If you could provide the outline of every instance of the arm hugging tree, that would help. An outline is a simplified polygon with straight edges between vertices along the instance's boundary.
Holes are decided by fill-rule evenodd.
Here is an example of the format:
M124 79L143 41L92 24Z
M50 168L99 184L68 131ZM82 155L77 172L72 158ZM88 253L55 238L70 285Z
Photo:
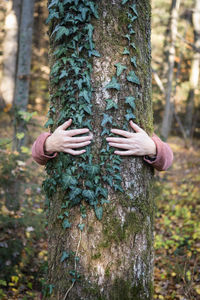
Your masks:
M131 0L101 1L97 1L79 0L52 0L48 2L49 14L50 56L51 71L50 82L50 101L49 119L47 123L53 131L67 119L71 117L76 128L88 127L94 133L93 142L80 157L73 157L69 154L59 153L56 158L48 162L46 168L48 176L44 182L44 186L49 204L48 215L49 243L49 267L48 276L50 291L50 299L139 299L143 300L152 299L153 237L153 217L154 207L151 191L153 171L140 157L121 157L114 154L114 150L110 148L106 140L112 127L128 130L129 120L133 119L151 135L152 132L151 82L150 60L151 56L150 37L150 0Z

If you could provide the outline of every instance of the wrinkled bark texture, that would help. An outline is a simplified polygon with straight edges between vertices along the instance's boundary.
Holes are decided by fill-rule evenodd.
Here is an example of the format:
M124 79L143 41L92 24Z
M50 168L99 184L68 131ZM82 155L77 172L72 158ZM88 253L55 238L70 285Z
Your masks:
M32 41L33 22L34 6L34 0L24 0L22 7L20 28L19 43L18 62L17 69L17 73L15 93L14 101L15 113L15 137L17 133L25 132L25 127L26 129L25 122L18 116L18 111L26 111L28 102L29 94L30 69L31 65ZM20 139L15 138L14 143L13 148L19 151L21 147L24 143L24 138Z
M178 14L181 0L172 0L171 11L170 29L169 34L170 35L168 61L168 69L166 90L165 101L165 105L164 114L161 131L161 134L165 141L167 139L170 132L173 118L174 105L173 100L173 85L174 71L174 67L175 51L176 51L175 47L177 32L177 28Z
M49 248L49 265L48 278L49 284L53 286L53 291L49 299L62 299L71 285L71 279L69 271L74 269L74 260L61 262L62 252L78 251L80 260L77 264L77 269L81 276L80 280L76 281L67 298L72 300L91 299L147 300L152 298L153 248L153 223L154 207L152 193L152 185L153 171L151 167L144 163L143 159L138 157L124 157L121 163L124 193L120 192L115 192L108 186L110 203L103 205L103 217L101 221L97 219L92 209L88 208L86 220L84 220L85 226L82 235L77 226L80 222L80 209L76 207L70 210L70 218L73 227L64 230L58 217L61 212L62 200L62 194L58 191L56 195L50 202L48 222ZM127 45L127 39L123 38L127 31L127 18L128 6L122 6L121 0L110 1L102 0L99 4L99 19L92 21L94 28L93 38L97 49L102 57L95 57L92 62L93 66L92 81L93 91L93 115L91 116L94 136L94 142L91 147L94 155L95 163L100 164L99 156L102 146L101 127L102 115L106 107L105 99L112 98L118 105L118 109L114 111L112 115L118 126L122 128L127 121L124 116L126 114L124 98L131 95L136 97L136 122L151 134L153 126L151 100L151 75L150 62L151 57L150 34L150 21L151 9L149 0L139 0L135 1L138 13L138 18L134 25L135 34L134 41L136 49L130 53L137 56L137 66L136 73L140 80L141 86L127 82L125 75L121 76L121 89L118 93L104 89L116 72L114 65L119 62L127 66L129 70L133 69L128 55L122 55L124 49ZM51 39L50 58L53 65L54 40ZM61 104L51 103L58 111L62 110ZM51 93L56 93L54 89Z

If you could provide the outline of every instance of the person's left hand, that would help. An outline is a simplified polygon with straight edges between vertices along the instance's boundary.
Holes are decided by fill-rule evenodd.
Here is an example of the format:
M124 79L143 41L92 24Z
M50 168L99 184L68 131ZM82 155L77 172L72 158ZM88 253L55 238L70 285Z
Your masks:
M116 148L120 148L125 150L127 151L119 151L117 150L113 153L120 155L130 155L143 156L147 155L151 157L157 156L156 155L156 146L154 142L144 130L137 125L131 121L130 120L130 125L135 132L135 133L130 132L118 129L111 129L111 132L118 135L122 136L124 138L113 137L109 137L105 139L109 142L109 145Z

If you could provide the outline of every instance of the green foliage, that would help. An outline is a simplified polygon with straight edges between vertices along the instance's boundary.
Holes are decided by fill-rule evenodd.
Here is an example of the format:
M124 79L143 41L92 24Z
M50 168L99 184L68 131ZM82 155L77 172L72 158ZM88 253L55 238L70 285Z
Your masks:
M65 260L69 258L69 252L68 254L65 250L62 254L61 261L62 262Z
M95 212L96 216L98 219L99 220L103 219L102 218L103 212L103 208L101 207L95 207Z
M135 105L134 100L135 102L135 97L132 97L130 96L125 98L125 103L129 104L129 106L133 109L135 109Z
M130 71L127 77L127 80L130 82L134 83L138 85L140 85L140 81L138 77L136 75L134 71Z
M111 82L110 80L110 84L109 82L105 87L105 89L115 89L119 91L120 89L120 85L117 81L117 78L113 76Z
M130 55L130 51L125 47L123 53L124 55L128 55L126 54Z
M115 66L117 69L117 76L120 76L122 72L126 69L127 69L127 67L120 64L120 63L116 63L118 64L115 64Z

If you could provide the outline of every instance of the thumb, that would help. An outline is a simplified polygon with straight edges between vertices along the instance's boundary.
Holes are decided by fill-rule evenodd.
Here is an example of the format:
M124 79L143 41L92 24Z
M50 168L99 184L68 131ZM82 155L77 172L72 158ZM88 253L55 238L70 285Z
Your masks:
M68 120L58 127L57 129L64 130L68 128L71 124L72 123L72 119L70 119Z
M143 132L144 130L137 125L138 124L133 123L133 121L130 121L130 125L135 132Z

